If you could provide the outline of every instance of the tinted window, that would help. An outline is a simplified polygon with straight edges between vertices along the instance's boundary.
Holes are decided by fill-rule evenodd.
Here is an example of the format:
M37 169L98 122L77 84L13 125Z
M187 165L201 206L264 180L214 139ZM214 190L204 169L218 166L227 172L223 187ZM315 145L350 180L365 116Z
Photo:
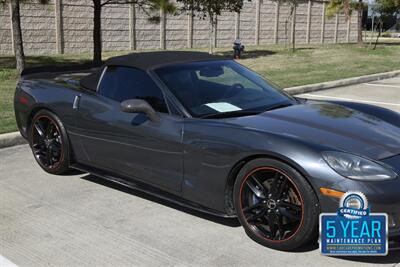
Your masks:
M170 90L181 102L194 117L202 117L221 113L236 112L262 112L270 109L276 106L290 105L295 100L288 95L276 86L260 77L260 76L232 60L224 60L220 61L212 61L196 62L178 65L163 67L155 71Z
M125 67L108 67L104 74L98 89L99 94L120 102L130 99L141 99L145 100L157 111L167 113L167 109L163 95L161 91L158 87L148 75L146 72L137 69Z

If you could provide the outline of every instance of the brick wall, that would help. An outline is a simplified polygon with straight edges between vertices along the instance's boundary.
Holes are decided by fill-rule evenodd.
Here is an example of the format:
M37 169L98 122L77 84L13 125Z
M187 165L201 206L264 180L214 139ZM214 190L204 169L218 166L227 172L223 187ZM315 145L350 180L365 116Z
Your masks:
M92 47L93 9L91 0L53 0L49 5L42 5L34 1L21 5L21 18L24 46L26 54L40 54L57 53L60 41L64 52L71 53L91 51ZM275 2L269 0L255 0L251 2L245 1L243 9L239 17L239 23L236 22L237 17L235 13L224 12L218 17L217 34L217 47L231 46L237 32L245 45L273 43L284 43L290 41L291 22L289 18L290 8L286 5L279 5L278 10ZM138 49L156 49L160 47L160 25L149 23L146 13L135 7L133 13L130 5L108 5L102 9L102 29L103 51L129 50L132 46ZM357 14L354 13L349 23L342 14L332 18L323 17L323 6L322 2L301 3L296 9L295 37L297 43L314 43L352 42L357 41ZM167 49L186 48L190 43L190 18L186 13L174 15L168 15L166 20L165 41ZM9 5L4 3L0 8L0 54L9 54L13 53ZM207 18L201 19L195 16L193 19L192 40L193 47L207 47L209 38L209 26ZM256 37L257 22L256 5L261 1L259 10L260 14L258 41ZM60 1L61 7L60 17L57 17L56 4ZM57 32L57 22L61 25L60 32Z

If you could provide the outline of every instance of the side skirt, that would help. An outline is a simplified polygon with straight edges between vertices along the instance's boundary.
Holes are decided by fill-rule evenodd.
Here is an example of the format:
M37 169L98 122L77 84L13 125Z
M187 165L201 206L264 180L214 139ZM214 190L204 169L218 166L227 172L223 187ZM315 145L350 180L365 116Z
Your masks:
M101 178L121 185L147 194L180 206L202 212L203 213L219 217L226 218L235 218L238 216L219 212L209 208L202 206L198 204L184 199L174 195L138 181L131 179L125 179L121 177L118 177L111 173L84 165L80 164L72 164L70 167L74 169L94 175Z

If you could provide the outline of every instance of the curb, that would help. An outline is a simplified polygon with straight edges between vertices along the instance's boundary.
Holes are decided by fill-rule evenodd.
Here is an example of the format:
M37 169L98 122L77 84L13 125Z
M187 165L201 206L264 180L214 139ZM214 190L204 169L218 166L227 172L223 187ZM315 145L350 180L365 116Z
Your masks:
M400 70L394 71L369 75L344 79L333 81L306 85L287 88L283 89L287 92L293 95L300 94L333 88L363 83L400 76ZM2 148L14 146L16 145L27 144L27 141L23 138L19 132L11 132L13 133L0 134L0 149Z
M4 148L14 146L23 144L27 144L27 142L22 136L19 132L14 132L10 133L0 134L0 148Z
M392 78L400 75L400 70L390 71L392 72L381 73L350 78L321 83L312 84L306 85L287 88L283 89L287 92L293 95L302 94L316 91L345 86L352 85L369 82L383 79Z

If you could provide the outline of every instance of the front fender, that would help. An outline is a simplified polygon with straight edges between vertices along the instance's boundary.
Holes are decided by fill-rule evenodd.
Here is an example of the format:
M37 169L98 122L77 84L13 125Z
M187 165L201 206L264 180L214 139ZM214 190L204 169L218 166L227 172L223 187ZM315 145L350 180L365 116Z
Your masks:
M310 144L305 141L291 137L268 133L244 127L237 127L227 124L207 122L198 122L193 123L189 121L185 123L184 144L184 181L182 187L182 194L184 198L222 212L226 212L226 189L229 183L232 183L232 173L244 163L256 157L268 157L277 159L290 165L303 174L318 194L319 187L326 186L341 182L344 178L339 175L330 168L322 158L320 151L331 150L331 148Z

